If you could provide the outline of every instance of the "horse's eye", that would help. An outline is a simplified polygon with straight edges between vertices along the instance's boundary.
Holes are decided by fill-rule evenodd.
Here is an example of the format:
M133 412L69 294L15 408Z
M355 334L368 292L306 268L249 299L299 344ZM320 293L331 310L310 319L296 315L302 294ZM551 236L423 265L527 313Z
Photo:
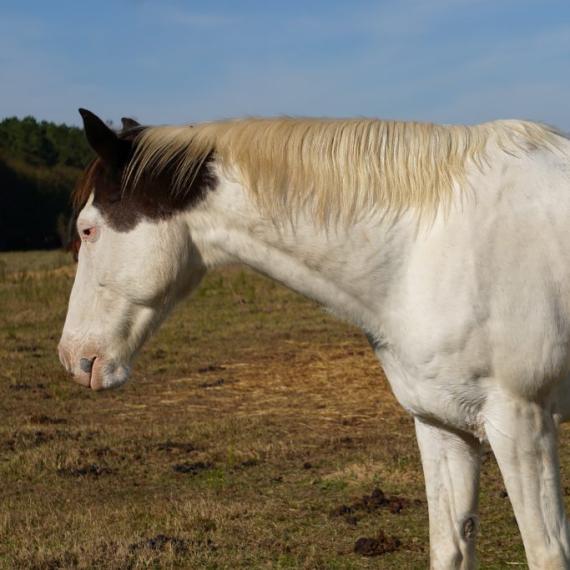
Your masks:
M83 243L85 241L92 242L97 240L99 232L98 226L86 223L78 223L78 231L80 239Z

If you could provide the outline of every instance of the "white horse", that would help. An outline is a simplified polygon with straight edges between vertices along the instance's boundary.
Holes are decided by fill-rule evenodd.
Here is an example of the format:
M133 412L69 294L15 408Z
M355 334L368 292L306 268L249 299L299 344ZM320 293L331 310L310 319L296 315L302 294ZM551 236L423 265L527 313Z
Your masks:
M75 195L78 210L77 229L81 239L78 267L59 350L62 362L77 381L96 390L119 386L127 380L131 359L177 301L197 286L207 270L237 260L314 299L364 329L400 403L413 415L425 474L430 522L431 568L474 568L481 442L488 440L497 458L523 539L530 569L570 568L570 538L560 485L557 434L558 423L570 417L570 141L555 130L530 122L504 121L468 127L371 120L251 119L172 127L142 127L132 123L116 134L90 112L81 110L88 140L97 154Z

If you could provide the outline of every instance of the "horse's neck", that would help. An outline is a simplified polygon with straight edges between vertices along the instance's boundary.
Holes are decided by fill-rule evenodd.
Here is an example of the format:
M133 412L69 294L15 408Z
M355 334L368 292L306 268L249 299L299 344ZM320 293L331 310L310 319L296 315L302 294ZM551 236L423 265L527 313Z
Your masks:
M203 207L192 214L191 231L207 265L216 266L228 262L241 262L312 299L316 300L341 316L362 327L371 334L376 334L383 306L397 275L412 233L410 223L397 227L382 223L380 216L352 224L348 227L324 227L307 216L298 216L295 222L276 224L264 219L246 192L239 185L223 184L211 194Z

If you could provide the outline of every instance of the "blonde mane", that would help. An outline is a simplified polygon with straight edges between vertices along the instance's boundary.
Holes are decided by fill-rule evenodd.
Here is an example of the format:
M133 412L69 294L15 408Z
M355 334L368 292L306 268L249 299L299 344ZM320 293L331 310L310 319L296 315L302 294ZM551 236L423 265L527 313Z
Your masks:
M125 184L135 184L143 174L174 168L173 192L184 192L204 164L213 157L228 174L237 176L264 211L276 219L307 207L322 221L332 218L350 218L378 207L398 213L413 207L420 212L435 212L441 204L448 204L455 186L464 184L468 160L482 168L487 159L486 144L493 138L503 151L516 155L540 147L557 147L559 139L555 130L540 124L518 121L502 121L472 126L447 126L424 123L362 119L335 120L329 119L299 119L286 117L275 119L256 118L206 123L192 126L165 126L144 129L137 140L137 150L126 172Z

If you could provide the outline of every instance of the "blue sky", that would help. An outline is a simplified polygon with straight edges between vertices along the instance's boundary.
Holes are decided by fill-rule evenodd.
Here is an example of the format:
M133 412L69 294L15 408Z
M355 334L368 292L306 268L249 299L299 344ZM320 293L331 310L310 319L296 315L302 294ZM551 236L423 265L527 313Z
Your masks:
M0 117L32 115L42 119L78 124L77 107L83 106L114 122L126 114L147 123L177 123L246 115L275 115L358 116L472 123L490 119L518 117L544 121L570 131L570 0L447 0L355 1L317 0L195 2L170 0L0 0Z

